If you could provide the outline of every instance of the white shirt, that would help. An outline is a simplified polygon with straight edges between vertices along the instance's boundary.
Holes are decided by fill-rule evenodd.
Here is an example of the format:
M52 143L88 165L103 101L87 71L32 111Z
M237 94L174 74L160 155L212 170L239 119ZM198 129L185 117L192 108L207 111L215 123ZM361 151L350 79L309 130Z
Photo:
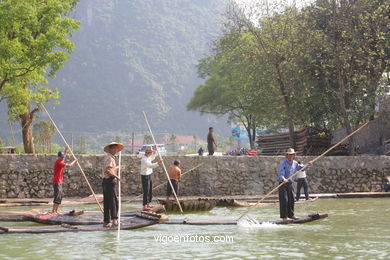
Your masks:
M111 154L107 153L104 158L103 160L102 175L103 178L111 178L112 176L107 174L106 171L108 169L110 169L111 173L117 174L116 173L116 166L115 157Z
M155 158L154 154L148 157L147 157L144 155L141 160L141 170L140 174L143 175L149 175L153 173L153 169L157 167L158 167L158 163L152 163L152 162Z
M299 178L306 178L306 172L304 171L302 171L298 173L296 177Z

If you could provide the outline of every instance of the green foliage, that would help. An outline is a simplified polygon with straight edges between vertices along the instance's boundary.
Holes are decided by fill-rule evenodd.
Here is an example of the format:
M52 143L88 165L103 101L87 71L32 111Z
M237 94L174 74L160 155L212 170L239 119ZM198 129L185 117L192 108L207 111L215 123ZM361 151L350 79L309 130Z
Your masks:
M54 77L57 71L63 67L63 63L68 59L68 54L73 51L74 45L69 39L73 31L77 30L79 26L78 22L67 16L78 1L72 0L53 0L49 1L35 0L3 0L0 5L0 97L7 100L9 116L11 120L21 119L23 131L23 139L26 152L33 153L34 149L32 141L31 126L34 115L38 110L38 106L31 109L31 106L40 103L45 103L52 99L58 98L58 91L44 85L48 83L45 76Z
M153 144L153 139L150 133L149 132L145 133L145 134L143 138L143 143L146 144Z
M375 118L375 108L380 101L383 105L388 99L388 84L381 84L381 79L384 74L389 73L389 17L390 3L380 0L360 0L356 1L340 0L320 0L300 10L290 6L284 6L272 9L266 2L261 5L256 5L246 11L233 5L227 17L225 32L215 44L213 54L199 61L198 75L208 80L199 86L187 108L205 113L228 114L232 120L241 121L248 126L252 116L256 119L252 125L273 128L277 126L288 126L291 135L295 126L311 125L333 129L342 126L347 127L347 132L351 132L351 125Z
M246 127L251 140L251 145L253 148L255 135L252 133L265 121L269 121L276 122L278 108L268 111L264 109L267 105L280 103L281 101L275 93L275 88L267 70L260 62L263 58L255 47L255 40L253 36L247 33L233 32L235 33L225 34L215 45L215 55L200 60L198 67L198 74L202 77L208 77L207 81L196 90L193 97L187 106L188 110L198 110L202 113L210 113L218 115L229 114L229 121L238 122L242 122Z
M65 16L72 9L76 2L75 0L48 1L50 2L35 0L7 0L1 3L0 10L0 95L8 99L10 116L13 118L27 111L27 104L32 100L36 102L46 102L51 98L55 98L59 95L56 90L51 90L43 86L46 82L46 75L54 77L57 71L62 68L64 62L68 57L68 53L72 52L74 46L69 39L73 31L78 29L78 22L69 17Z
M51 146L52 146L52 141L56 130L54 126L51 122L52 121L40 121L36 123L35 123L33 127L33 134L34 140L37 145L37 152L48 153L49 153L53 150Z
M74 152L74 153L79 154L83 154L87 153L88 147L86 140L86 138L82 136L77 140L76 144L76 148Z

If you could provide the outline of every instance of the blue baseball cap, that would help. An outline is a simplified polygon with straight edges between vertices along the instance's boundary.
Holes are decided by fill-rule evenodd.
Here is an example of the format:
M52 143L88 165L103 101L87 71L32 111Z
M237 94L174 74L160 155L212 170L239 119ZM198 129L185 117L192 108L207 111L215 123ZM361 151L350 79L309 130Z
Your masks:
M59 151L57 155L58 155L58 157L64 158L65 157L65 153L64 153L60 151Z

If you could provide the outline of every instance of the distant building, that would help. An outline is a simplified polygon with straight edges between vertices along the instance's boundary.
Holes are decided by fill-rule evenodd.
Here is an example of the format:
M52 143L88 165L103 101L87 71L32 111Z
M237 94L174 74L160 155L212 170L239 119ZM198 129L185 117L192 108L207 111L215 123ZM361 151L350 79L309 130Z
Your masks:
M166 146L167 151L170 152L188 152L197 153L198 150L200 146L206 147L204 146L208 143L206 141L197 137L191 136L185 136L175 135L172 139L172 134L168 134L164 136L164 142Z
M136 154L142 147L144 144L144 140L142 139L134 139L132 143L132 140L129 140L128 143L125 144L125 152L128 153L132 153L132 151Z

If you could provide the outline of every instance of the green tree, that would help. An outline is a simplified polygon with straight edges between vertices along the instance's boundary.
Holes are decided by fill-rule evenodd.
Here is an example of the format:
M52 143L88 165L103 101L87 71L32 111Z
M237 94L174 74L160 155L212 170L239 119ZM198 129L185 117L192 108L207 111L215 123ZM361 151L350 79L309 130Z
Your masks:
M45 86L47 82L46 76L54 77L57 71L63 67L63 63L68 59L68 54L72 52L74 46L69 39L73 31L78 30L79 23L67 15L73 9L77 2L76 0L53 0L49 1L37 0L3 0L0 5L0 95L2 99L6 99L9 108L8 113L12 120L21 120L24 147L25 153L34 153L34 145L32 139L32 123L39 106L32 104L45 103L54 98L58 98L58 91Z
M281 117L277 115L281 108L277 104L282 102L274 91L273 83L266 68L263 66L262 57L256 48L255 38L249 33L235 31L227 33L216 42L215 47L215 52L212 56L202 59L199 63L199 75L207 79L205 83L197 88L192 99L186 107L190 110L197 110L203 113L210 113L218 115L228 114L230 121L239 122L243 123L248 133L251 148L255 147L255 136L256 128L271 121L274 122ZM271 104L276 104L274 110L269 110L265 109Z
M172 152L175 152L173 153L177 152L176 147L177 136L175 134L171 134L169 138L170 143L171 141L172 148Z
M297 75L297 71L294 65L296 54L296 37L299 33L297 24L298 10L294 7L288 6L282 1L278 1L279 5L270 5L267 0L259 4L256 2L246 8L239 8L235 5L232 5L227 17L228 21L228 29L232 31L241 31L250 34L254 37L257 49L260 54L263 66L274 81L272 86L276 87L278 91L278 95L282 100L284 107L284 118L286 119L290 137L290 145L295 148L294 125L295 120L294 107L294 102L297 94L302 94L304 90L299 87L300 91L294 91L296 88L292 79Z
M153 144L153 139L150 133L148 132L146 133L145 134L143 139L143 143L146 144Z
M33 128L33 132L34 140L40 147L41 152L51 152L51 146L54 134L55 134L55 128L53 124L49 121L40 121L36 123L35 123Z
M81 154L85 154L87 151L87 147L86 138L83 136L81 136L78 140L76 145L77 149L75 153Z
M389 68L390 45L388 40L390 35L388 30L390 5L388 2L379 0L360 0L356 1L340 0L318 0L315 4L303 10L303 15L306 25L301 29L306 32L305 38L311 40L306 55L308 61L302 69L306 71L309 79L313 85L318 87L314 90L318 93L322 93L329 110L327 114L331 116L322 120L336 127L344 126L348 134L352 132L352 126L367 120L372 120L375 116L375 107L378 101L379 93L383 92L383 86L379 83L383 75ZM354 140L352 136L349 140L350 155L354 153Z
M195 134L193 137L194 142L193 140L194 149L195 153L198 149L199 141L199 139ZM190 151L192 150L190 149L189 149Z

